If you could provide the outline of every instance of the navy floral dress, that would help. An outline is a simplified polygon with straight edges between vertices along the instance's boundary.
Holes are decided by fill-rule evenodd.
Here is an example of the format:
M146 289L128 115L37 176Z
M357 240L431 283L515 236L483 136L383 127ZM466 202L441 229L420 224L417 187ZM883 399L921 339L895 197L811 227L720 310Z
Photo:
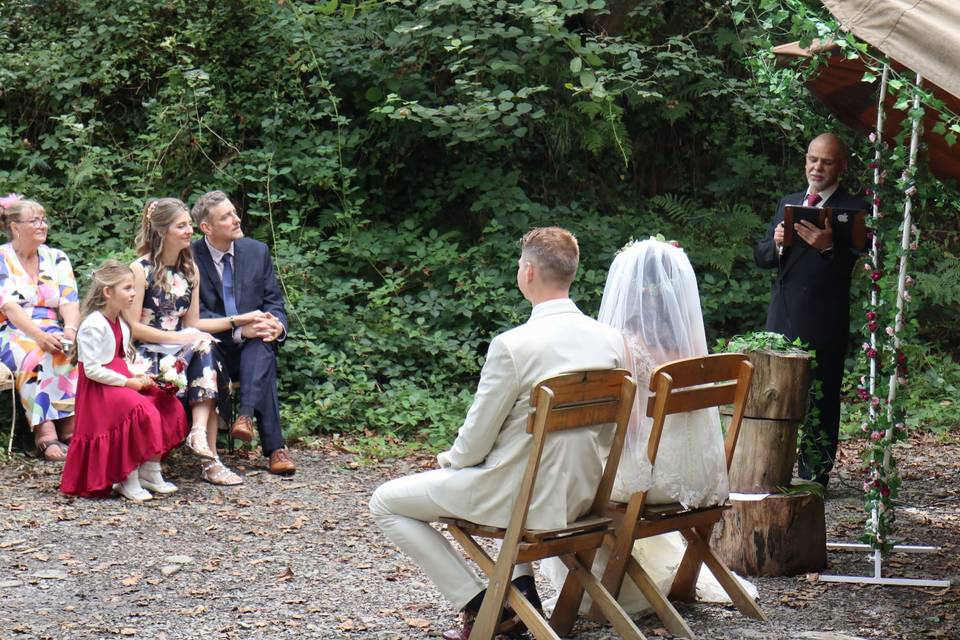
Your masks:
M148 373L159 374L159 361L166 355L173 353L184 359L188 364L186 371L187 389L179 395L190 406L209 399L216 400L219 414L226 419L229 415L229 376L222 364L223 358L219 346L213 343L209 351L195 351L189 344L177 349L171 345L159 345L147 343L138 343L138 351L149 365ZM166 267L163 276L166 281L160 286L152 261L143 256L138 262L144 268L146 284L140 320L143 324L166 331L178 331L183 329L182 320L189 308L192 296L192 287L184 274L172 267Z

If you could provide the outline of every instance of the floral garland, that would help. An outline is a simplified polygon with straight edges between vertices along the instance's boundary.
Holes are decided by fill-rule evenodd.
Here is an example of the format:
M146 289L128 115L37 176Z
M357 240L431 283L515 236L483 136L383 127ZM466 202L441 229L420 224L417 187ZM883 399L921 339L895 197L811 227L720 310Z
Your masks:
M866 443L861 453L864 476L864 509L869 514L861 541L886 555L894 545L891 535L896 521L893 503L898 494L901 481L892 447L906 438L905 395L896 391L907 385L907 357L901 345L911 339L913 323L906 322L907 304L912 299L908 289L915 281L904 272L911 253L917 248L919 232L913 223L905 231L903 220L896 227L884 221L884 213L879 209L885 198L895 202L898 195L910 199L917 193L912 180L912 169L901 155L888 153L886 144L871 133L870 140L875 145L876 161L869 165L874 173L874 189L865 190L866 195L872 198L874 213L869 223L872 248L864 267L870 280L871 296L865 304L865 322L863 326L867 339L861 347L870 371L869 379L863 377L858 392L860 399L869 403L867 418L861 423L861 430L866 436ZM902 170L901 178L894 187L885 187L888 170Z

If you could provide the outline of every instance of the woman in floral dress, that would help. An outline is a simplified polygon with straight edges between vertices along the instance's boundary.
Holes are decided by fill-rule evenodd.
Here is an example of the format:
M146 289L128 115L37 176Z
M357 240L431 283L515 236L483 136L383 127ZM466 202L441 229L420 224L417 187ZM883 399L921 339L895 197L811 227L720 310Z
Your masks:
M174 354L187 362L187 387L184 393L192 425L185 444L196 454L206 459L202 476L205 481L220 485L242 484L241 477L223 465L216 453L216 439L220 413L226 415L229 398L229 381L219 351L210 333L225 331L253 320L257 314L238 315L232 318L199 319L199 281L190 246L193 230L189 213L183 202L174 198L162 198L147 202L137 242L139 257L132 265L137 296L127 318L141 354L149 365L149 373L160 374L160 360L167 355Z
M45 209L38 203L13 194L0 199L0 217L10 242L0 246L0 359L15 375L15 383L40 455L49 460L64 460L72 431L77 377L76 369L64 352L64 345L75 340L79 316L78 292L70 261L63 252L46 245L48 227Z

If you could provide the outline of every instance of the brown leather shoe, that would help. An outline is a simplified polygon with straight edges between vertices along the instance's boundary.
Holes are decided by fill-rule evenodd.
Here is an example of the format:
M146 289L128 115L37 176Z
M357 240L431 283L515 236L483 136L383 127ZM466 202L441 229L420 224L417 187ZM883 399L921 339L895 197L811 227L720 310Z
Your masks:
M465 609L461 611L462 628L458 629L451 629L443 632L442 637L445 640L469 640L478 612ZM514 619L512 609L504 608L501 613L501 618L499 623L495 628L495 636L506 635L512 638L517 638L524 634L526 630L525 626L520 627L516 624L520 618Z
M254 433L252 418L249 416L241 415L236 419L231 428L230 433L230 437L248 443L252 441Z
M281 475L290 475L295 473L296 469L295 465L285 448L281 448L272 452L269 457L269 469L270 473Z
M469 640L474 624L477 612L464 609L461 613L461 619L462 625L460 629L451 629L443 632L442 637L445 640Z

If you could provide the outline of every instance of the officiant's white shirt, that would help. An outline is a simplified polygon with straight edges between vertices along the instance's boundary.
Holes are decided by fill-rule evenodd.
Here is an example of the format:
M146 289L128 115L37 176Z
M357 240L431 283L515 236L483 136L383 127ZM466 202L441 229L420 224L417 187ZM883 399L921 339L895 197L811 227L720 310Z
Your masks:
M625 345L620 332L583 314L570 299L556 299L536 305L526 323L499 335L491 341L475 398L451 448L437 457L446 475L442 482L429 482L428 493L431 499L448 510L482 524L506 528L529 454L533 436L526 433L532 386L541 379L576 370L625 367ZM597 428L554 434L547 440L526 526L537 529L564 526L586 512L593 500L613 434L612 427Z

